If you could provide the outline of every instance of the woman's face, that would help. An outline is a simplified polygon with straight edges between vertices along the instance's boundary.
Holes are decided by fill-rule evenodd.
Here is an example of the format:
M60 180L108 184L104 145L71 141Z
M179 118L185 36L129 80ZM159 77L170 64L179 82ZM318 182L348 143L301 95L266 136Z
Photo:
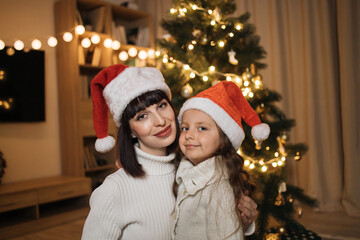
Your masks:
M176 129L175 114L173 110L167 101L164 99L159 102L153 105L151 105L145 109L137 113L129 122L130 128L132 132L132 137L137 138L139 145L140 149L147 153L154 155L162 156L166 156L166 148L174 142L176 137Z

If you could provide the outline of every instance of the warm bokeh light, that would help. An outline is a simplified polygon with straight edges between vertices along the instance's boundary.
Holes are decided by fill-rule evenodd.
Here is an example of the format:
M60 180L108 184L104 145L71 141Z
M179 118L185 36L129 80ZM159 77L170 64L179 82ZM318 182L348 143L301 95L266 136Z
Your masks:
M51 38L50 36L47 42L50 47L55 47L56 46L58 42L56 38L52 36Z
M5 42L2 40L0 40L0 50L4 49L5 47Z
M24 48L24 43L20 40L16 40L14 43L14 47L15 49L20 51L21 50Z
M121 61L125 61L128 60L128 56L129 57L127 52L125 51L121 51L119 54L119 58Z
M34 39L31 44L33 49L37 50L40 49L42 44L41 44L40 40L36 39Z
M69 32L65 32L63 35L63 39L65 42L69 42L73 39L73 35Z
M85 33L85 27L82 25L77 25L75 29L75 32L79 35L81 35Z
M118 40L114 40L112 43L112 48L113 50L117 50L120 49L121 44L120 43Z
M129 56L131 57L135 57L136 56L138 52L136 48L135 47L131 47L128 51Z
M145 60L147 57L147 52L144 50L140 50L138 54L138 58L141 60Z
M104 46L107 48L111 48L112 46L112 41L113 43L112 39L108 38L104 40Z
M91 42L89 38L84 38L83 40L82 38L81 44L83 48L89 48L91 46Z
M100 36L97 34L95 34L91 36L91 42L94 44L99 44L101 40Z

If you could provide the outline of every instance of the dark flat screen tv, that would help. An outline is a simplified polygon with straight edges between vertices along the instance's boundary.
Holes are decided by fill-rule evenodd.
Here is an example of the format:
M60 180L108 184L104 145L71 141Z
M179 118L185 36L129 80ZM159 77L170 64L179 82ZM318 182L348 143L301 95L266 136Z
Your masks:
M6 47L2 50L0 50L0 122L40 122L45 121L45 85L44 60L45 56L44 51L34 50L22 51L18 51L10 47Z

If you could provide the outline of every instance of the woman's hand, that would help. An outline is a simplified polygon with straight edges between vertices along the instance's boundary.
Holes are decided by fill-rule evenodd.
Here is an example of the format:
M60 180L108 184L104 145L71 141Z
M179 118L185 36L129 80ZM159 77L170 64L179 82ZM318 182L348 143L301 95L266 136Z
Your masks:
M245 191L245 193L241 195L241 196L238 203L238 208L240 211L240 213L243 225L244 225L244 229L246 232L246 230L251 224L254 221L257 214L256 208L257 210L257 205L251 198L246 195L248 195L248 191Z

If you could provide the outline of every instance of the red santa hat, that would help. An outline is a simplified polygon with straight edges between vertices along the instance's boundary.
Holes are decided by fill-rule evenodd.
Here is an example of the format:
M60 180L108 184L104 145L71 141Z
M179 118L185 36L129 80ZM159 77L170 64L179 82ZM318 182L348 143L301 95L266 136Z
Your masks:
M252 128L251 133L254 139L260 141L267 139L271 130L268 125L264 123L261 123L260 119L257 114L246 100L238 86L234 83L229 81L223 81L201 92L195 96L187 100L182 107L178 116L180 123L183 115L186 110L194 109L202 111L209 115L229 138L235 149L239 148L245 136L241 122L243 120Z
M149 67L130 67L121 64L117 64L108 67L99 72L91 82L91 94L93 105L93 123L97 139L95 143L95 149L100 152L106 152L112 149L115 144L115 140L112 136L108 136L108 110L109 108L117 127L120 127L120 122L123 112L128 104L134 99L144 93L155 90L161 90L165 92L170 99L171 97L171 93L169 88L165 82L161 73L158 69Z

